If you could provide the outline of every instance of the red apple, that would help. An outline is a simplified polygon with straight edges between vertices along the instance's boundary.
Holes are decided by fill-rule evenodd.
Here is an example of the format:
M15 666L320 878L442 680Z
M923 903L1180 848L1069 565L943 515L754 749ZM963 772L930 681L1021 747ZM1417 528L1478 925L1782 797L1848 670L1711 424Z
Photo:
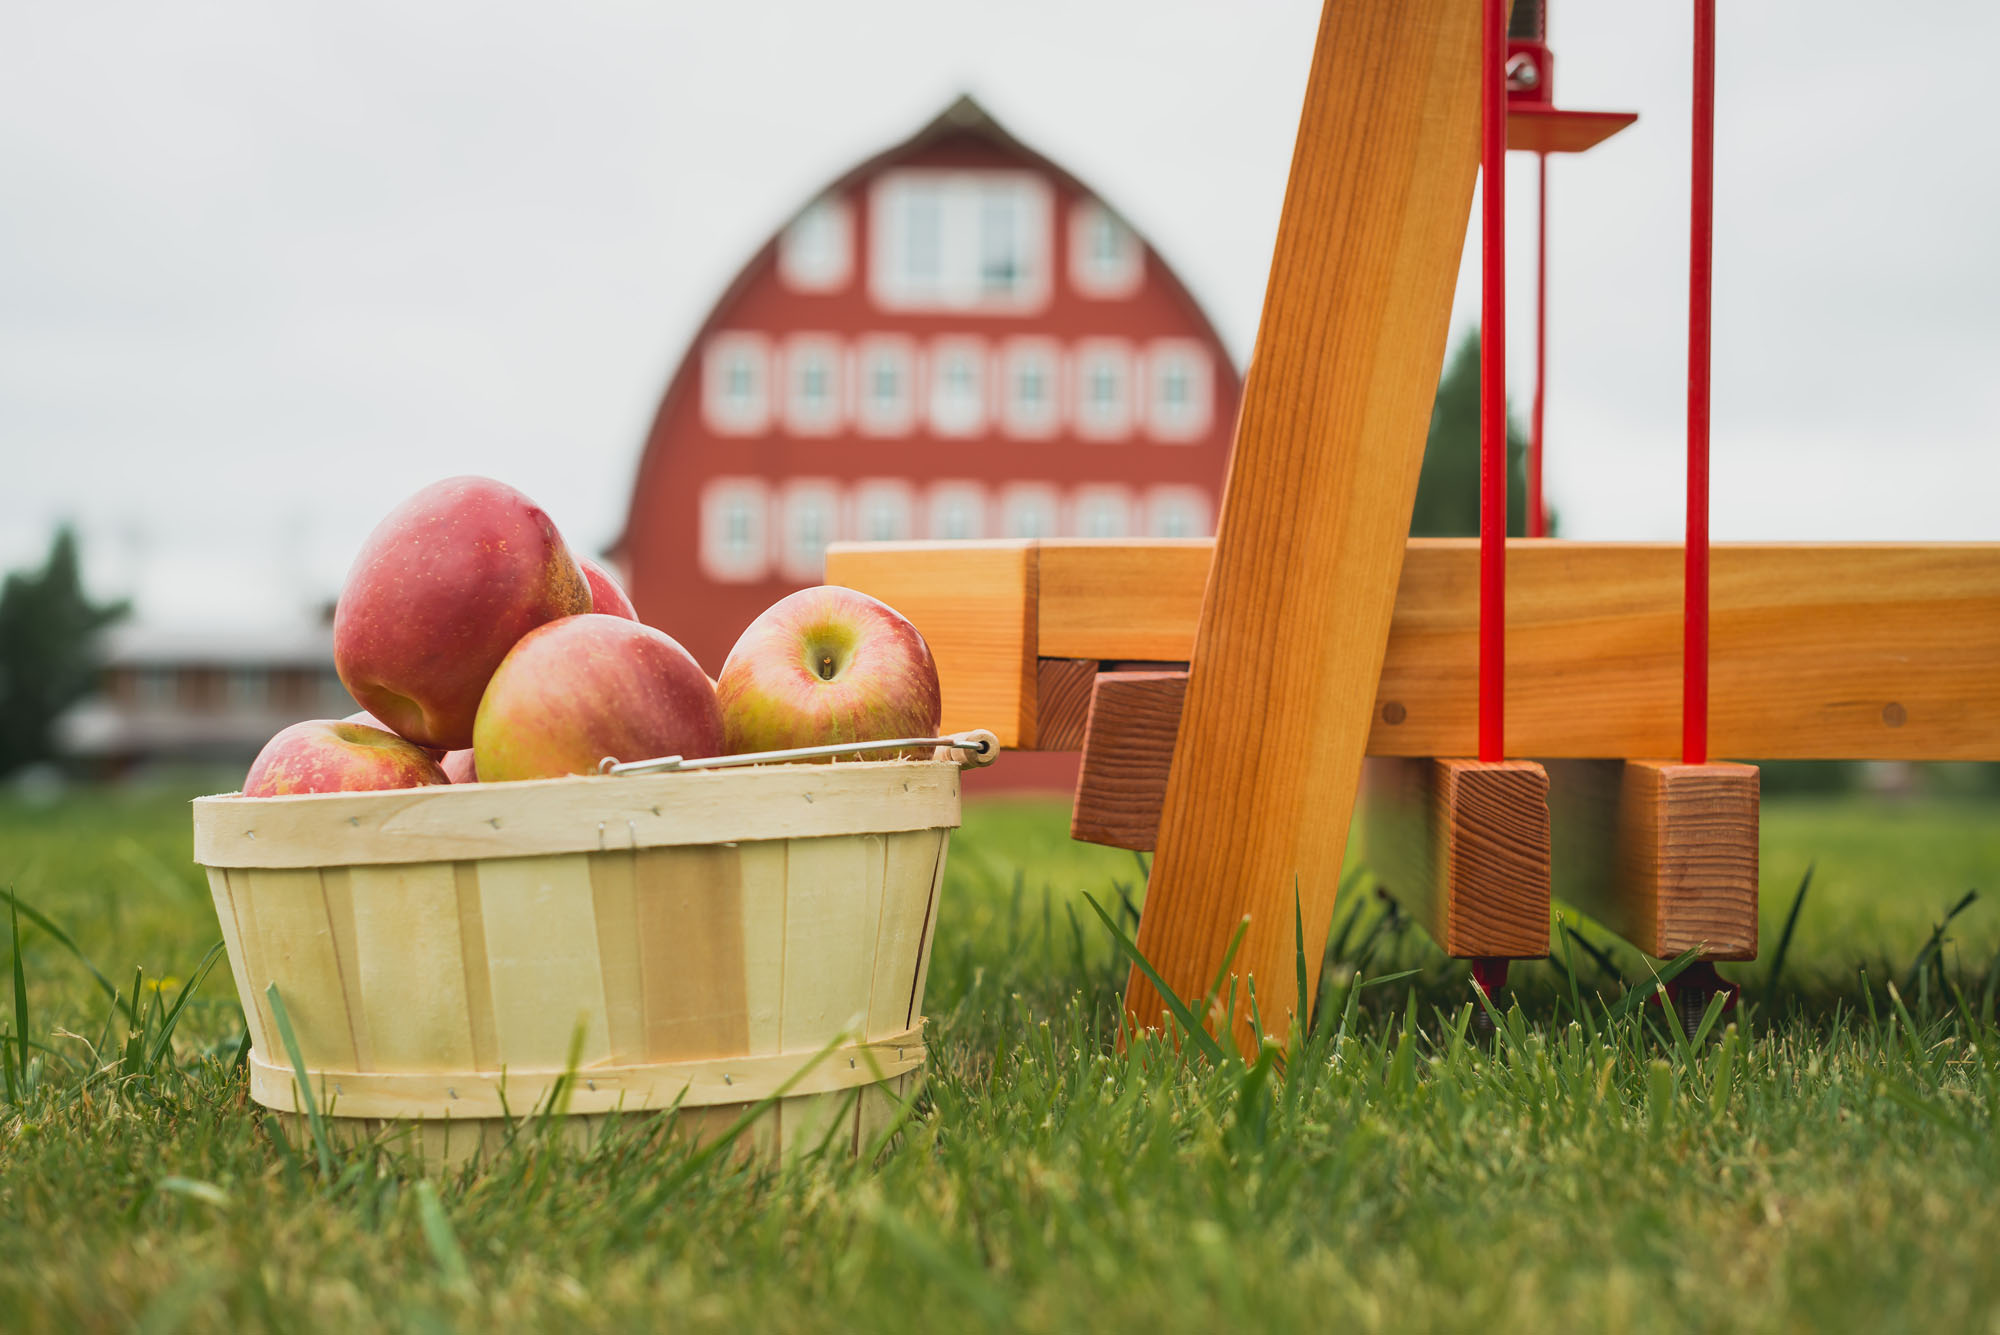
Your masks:
M541 624L591 608L588 580L546 513L516 489L482 477L456 477L425 487L386 517L363 544L340 595L334 626L336 668L344 684L362 706L400 735L422 746L447 750L469 747L479 702L492 673L516 642Z
M289 726L268 741L251 766L243 786L243 796L260 797L309 793L409 788L450 782L435 761L420 747L388 731L343 720L310 720Z
M578 561L589 584L592 597L591 611L638 621L636 611L628 596L612 575L591 558L579 556Z
M348 723L361 725L393 733L394 731L372 714L364 710L346 716L342 721ZM424 747L423 750L434 759L442 763L447 753L441 749Z
M477 774L487 782L595 773L602 757L636 760L675 754L692 757L721 754L723 746L722 720L712 688L693 657L673 638L638 622L599 613L568 617L524 635L493 675L477 713L473 748Z
M938 672L925 640L908 620L878 599L841 586L822 586L788 595L759 616L741 636L724 664L717 686L731 753L937 734L941 711Z
M450 783L458 784L479 782L473 750L467 748L446 753L440 762L440 766Z

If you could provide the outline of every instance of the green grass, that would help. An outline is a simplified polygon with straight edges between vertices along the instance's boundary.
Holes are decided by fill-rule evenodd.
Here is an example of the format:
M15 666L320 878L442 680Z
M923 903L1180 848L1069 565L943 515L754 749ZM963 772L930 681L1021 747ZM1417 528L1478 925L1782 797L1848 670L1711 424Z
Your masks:
M1675 1039L1644 1006L1618 1007L1644 965L1613 948L1614 978L1589 956L1520 970L1497 1038L1468 1039L1465 978L1356 880L1314 1039L1274 1063L1214 1065L1158 1042L1115 1048L1121 964L1084 891L1126 927L1142 868L1133 856L1069 844L1057 806L993 802L970 809L953 851L927 1004L938 1033L931 1081L902 1139L876 1165L811 1161L773 1172L690 1155L641 1121L584 1155L528 1129L485 1173L427 1180L386 1154L287 1152L245 1098L240 1017L224 964L172 1011L217 935L203 880L190 865L186 793L86 793L45 809L0 802L0 881L73 938L108 983L29 919L0 987L0 1032L33 1040L0 1045L0 1327L428 1329L536 1325L569 1329L1382 1329L1990 1328L1999 1322L2000 1034L1990 1024L2000 905L1977 899L1926 954L1935 926L1968 888L1995 889L2000 824L1993 800L1772 799L1765 808L1765 943L1774 946L1807 865L1816 865L1778 993L1763 989L1770 961L1724 969L1749 983L1744 1012L1699 1048ZM1412 968L1419 974L1358 991L1352 984Z

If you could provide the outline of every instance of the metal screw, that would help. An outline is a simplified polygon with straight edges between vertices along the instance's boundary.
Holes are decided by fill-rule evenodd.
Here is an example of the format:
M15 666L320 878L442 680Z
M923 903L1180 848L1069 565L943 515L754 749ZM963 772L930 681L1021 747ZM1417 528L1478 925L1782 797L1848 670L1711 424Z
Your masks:
M1510 89L1528 90L1538 87L1541 81L1539 68L1532 56L1525 52L1518 52L1508 60L1505 69L1507 83Z

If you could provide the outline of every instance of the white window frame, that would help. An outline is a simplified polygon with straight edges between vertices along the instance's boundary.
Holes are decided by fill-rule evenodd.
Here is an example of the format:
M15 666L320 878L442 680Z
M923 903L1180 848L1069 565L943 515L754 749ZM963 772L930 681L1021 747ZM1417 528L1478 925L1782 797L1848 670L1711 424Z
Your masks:
M823 293L839 291L847 285L852 275L854 246L852 207L846 200L822 197L807 205L779 235L778 271L786 286L796 292Z
M778 507L779 517L777 540L779 570L788 578L816 583L824 578L824 546L841 539L841 493L837 482L824 478L792 479L785 484ZM823 518L824 526L817 550L807 550L798 531L809 507Z
M845 421L843 348L840 340L833 335L822 333L798 333L787 337L783 359L786 426L791 434L804 437L822 437L837 434ZM824 372L825 399L815 407L806 397L804 377L808 367L818 365Z
M856 483L849 496L846 532L853 542L889 542L910 540L916 536L916 506L914 490L906 480L889 478L867 478ZM878 531L878 520L886 516L889 520L888 533Z
M854 351L853 416L860 434L875 437L896 437L910 434L917 419L919 361L914 340L896 335L870 335L858 341ZM900 390L893 400L885 401L876 395L876 370L886 362L895 368Z
M995 395L1001 421L1009 435L1025 439L1049 439L1059 432L1063 417L1063 359L1060 346L1052 339L1027 337L1007 339L997 360ZM1045 379L1045 391L1038 409L1033 409L1017 394L1025 371L1032 365Z
M871 297L881 309L907 312L942 311L1028 316L1045 309L1051 294L1054 193L1046 177L1032 170L978 170L907 168L883 172L869 189L869 288ZM1018 277L1006 289L995 290L986 281L985 249L996 204L1011 220ZM905 262L910 250L913 211L926 206L935 220L936 271L915 274Z
M925 527L927 536L934 540L976 540L984 537L987 529L989 504L985 487L976 481L948 480L934 483L929 490L925 507ZM968 519L963 532L954 533L949 520L956 514Z
M1206 437L1213 422L1213 359L1209 349L1196 339L1155 339L1147 345L1144 360L1144 396L1146 431L1152 439L1169 443L1189 443ZM1187 396L1178 412L1169 407L1164 392L1175 369L1180 369L1185 379Z
M703 489L701 507L700 562L703 573L718 583L756 583L766 578L770 567L769 519L771 506L768 485L758 477L715 477ZM731 512L743 515L749 529L739 550L730 538Z
M1077 487L1071 498L1070 534L1080 538L1118 539L1132 536L1136 509L1132 493L1128 487L1111 484L1090 484ZM1097 521L1099 515L1109 518L1108 524Z
M718 436L743 436L764 434L771 426L771 342L764 334L741 331L712 333L704 346L702 358L702 414L705 424ZM729 384L732 369L739 364L747 366L751 383L747 394L740 403L731 398Z
M1126 298L1136 293L1144 282L1145 246L1134 230L1099 200L1079 200L1069 211L1068 246L1070 281L1080 295L1099 300ZM1116 239L1116 252L1108 256L1098 253L1097 241L1106 234Z
M1120 339L1089 339L1078 342L1072 358L1071 391L1071 414L1074 433L1086 440L1109 441L1126 439L1132 433L1135 365L1131 344ZM1100 367L1114 371L1116 382L1113 397L1101 408L1094 394Z
M1145 502L1145 534L1157 538L1202 538L1212 536L1213 528L1214 502L1209 492L1197 486L1179 485L1159 485L1148 490ZM1169 518L1177 512L1191 515L1191 523L1181 532L1170 531L1176 527Z
M999 521L999 536L1006 538L1052 538L1060 535L1061 515L1060 497L1053 486L1039 483L1014 483L1003 488L998 501ZM1031 510L1041 516L1045 522L1039 523L1031 531L1018 520Z
M938 436L958 438L976 436L985 430L988 418L987 381L990 371L984 340L966 336L950 336L934 340L927 353L926 417L931 431ZM948 396L948 382L955 367L963 365L971 376L971 393L963 402Z

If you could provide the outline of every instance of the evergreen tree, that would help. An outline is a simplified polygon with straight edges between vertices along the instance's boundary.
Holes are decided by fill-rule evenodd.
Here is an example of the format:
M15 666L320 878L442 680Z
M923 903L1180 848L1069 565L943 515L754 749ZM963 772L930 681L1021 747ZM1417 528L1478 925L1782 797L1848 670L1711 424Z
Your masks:
M1411 526L1412 537L1470 537L1479 533L1480 487L1480 341L1477 329L1469 333L1451 354L1437 390ZM1511 537L1526 533L1526 440L1510 414L1508 424L1508 466L1507 531Z
M57 532L47 561L39 571L10 573L0 588L0 775L53 755L53 720L90 690L95 676L94 642L101 631L127 613L127 604L94 605L83 590L75 534L67 526Z

